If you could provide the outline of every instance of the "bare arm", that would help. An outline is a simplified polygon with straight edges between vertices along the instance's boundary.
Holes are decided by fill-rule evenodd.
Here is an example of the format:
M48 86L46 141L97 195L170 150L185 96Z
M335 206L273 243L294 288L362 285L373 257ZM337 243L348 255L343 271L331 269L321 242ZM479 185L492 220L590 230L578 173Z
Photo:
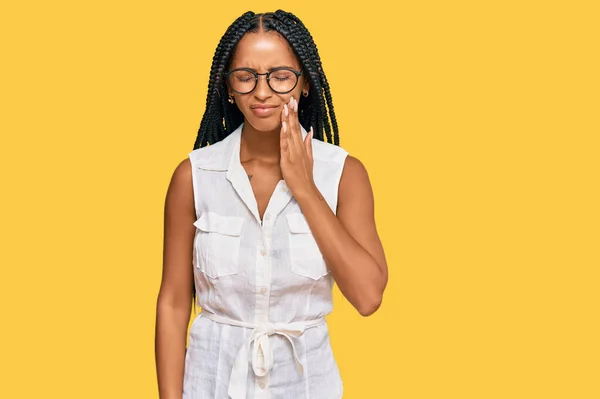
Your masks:
M333 212L317 188L313 178L313 168L314 162L312 146L313 138L313 129L303 138L299 122L297 101L291 96L290 102L283 108L281 116L282 124L280 139L281 159L280 163L284 179L298 202L328 267L341 292L358 311L363 316L372 315L380 306L388 278L388 269L383 248L376 229L374 217L374 199L367 171L359 160L349 155L346 156L338 191L337 213Z
M367 171L359 160L349 155L346 160L339 187L338 201L336 214L333 213L315 186L310 190L299 194L297 199L336 283L342 293L363 317L375 312L381 304L388 277L388 269L383 248L377 232L374 217L374 199Z
M192 258L195 214L190 161L186 158L175 168L166 196L164 213L164 236L162 280L157 300L155 335L155 354L157 377L160 399L182 399L186 336L190 317L193 279Z

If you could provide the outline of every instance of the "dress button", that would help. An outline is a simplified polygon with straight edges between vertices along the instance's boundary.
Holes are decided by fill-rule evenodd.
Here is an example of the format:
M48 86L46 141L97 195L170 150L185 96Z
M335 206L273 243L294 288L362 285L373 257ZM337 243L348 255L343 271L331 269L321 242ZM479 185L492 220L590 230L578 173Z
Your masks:
M266 214L264 217L265 220L269 220L270 218L270 214Z
M267 288L261 288L260 291L261 294L265 294L267 290L265 289Z

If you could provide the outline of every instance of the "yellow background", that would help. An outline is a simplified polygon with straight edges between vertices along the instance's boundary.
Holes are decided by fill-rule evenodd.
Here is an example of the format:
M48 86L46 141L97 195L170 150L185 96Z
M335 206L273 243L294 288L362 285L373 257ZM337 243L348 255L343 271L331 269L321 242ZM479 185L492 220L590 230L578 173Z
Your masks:
M154 356L155 301L160 283L164 195L174 168L192 148L204 109L211 60L218 41L229 24L245 11L265 12L283 8L303 19L317 43L332 90L343 146L367 166L375 192L377 223L389 262L390 278L381 309L369 318L362 318L335 288L335 311L329 318L332 343L345 385L345 399L372 398L600 398L599 303L600 230L599 206L599 12L593 1L453 1L369 2L365 5L319 1L204 2L104 1L11 2L3 4L0 14L1 52L1 279L0 398L157 398Z

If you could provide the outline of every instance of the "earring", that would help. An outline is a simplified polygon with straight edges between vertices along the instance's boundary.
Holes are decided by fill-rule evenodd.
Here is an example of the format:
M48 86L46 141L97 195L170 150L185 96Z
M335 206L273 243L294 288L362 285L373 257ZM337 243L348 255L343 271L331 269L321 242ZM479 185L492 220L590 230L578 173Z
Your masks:
M229 97L228 101L232 104L234 103L234 99L230 94Z
M308 90L303 90L303 93L304 97L308 97Z

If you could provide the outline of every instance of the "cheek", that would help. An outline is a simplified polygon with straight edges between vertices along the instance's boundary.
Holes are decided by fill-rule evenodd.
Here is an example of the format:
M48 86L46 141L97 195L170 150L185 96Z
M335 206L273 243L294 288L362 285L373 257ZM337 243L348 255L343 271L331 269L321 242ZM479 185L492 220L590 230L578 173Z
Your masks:
M294 98L296 98L298 101L302 96L302 88L303 87L299 86L295 88L293 92Z
M241 110L248 108L248 100L247 96L237 96L235 99L235 101L238 107Z
M292 97L296 98L297 99L299 98L297 89L294 89L293 91L285 95L285 97L282 97L282 104L289 104L290 101Z
M236 104L239 110L243 113L245 117L251 117L252 113L249 106L250 105L247 99L243 98L240 98L236 99Z

